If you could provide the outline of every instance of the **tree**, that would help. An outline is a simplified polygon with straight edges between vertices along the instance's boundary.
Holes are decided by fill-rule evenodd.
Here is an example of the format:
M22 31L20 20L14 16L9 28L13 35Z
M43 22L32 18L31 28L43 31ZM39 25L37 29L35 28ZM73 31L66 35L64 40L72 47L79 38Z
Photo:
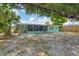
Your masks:
M61 16L58 14L53 13L52 17L51 15L51 20L53 23L53 25L63 25L63 23L64 23L68 20L66 18Z
M61 14L58 10L58 8L61 8L62 6L63 5L59 6L61 4L24 4L24 6L26 9L27 14L31 15L32 14L38 14L40 16L45 16L50 17L52 22L53 22L54 25L61 25L62 23L66 22L66 17L62 16L62 12ZM58 6L58 7L57 8L57 6ZM34 7L34 8L33 9L33 7Z
M54 18L56 17L57 20L59 20L59 19L57 19L59 17L61 18L61 20L63 20L62 22L64 22L65 19L67 18L73 18L73 19L77 19L75 21L78 21L79 20L79 6L78 6L79 4L78 3L26 3L26 4L11 4L12 7L14 7L14 8L21 8L23 6L23 9L26 9L26 12L27 14L32 15L32 14L38 14L38 16L46 16L52 18L52 16L54 16L54 15L59 15L59 16L57 16L57 17L56 16ZM51 17L51 13L53 13ZM53 15L54 14L54 15ZM64 18L64 19L63 19Z
M49 16L51 15L51 12L53 12L60 15L60 16L67 17L72 16L76 18L78 18L79 16L78 17L79 13L79 11L78 13L79 8L78 4L79 5L78 3L74 4L76 3L38 3L40 4L34 3L36 4L32 3L27 3L29 4L23 4L24 8L25 7L28 14L32 14L36 13L40 15L44 15Z
M11 25L19 21L20 17L15 14L10 7L10 5L8 4L0 4L0 13L1 11L0 16L1 16L0 19L0 23L4 24L3 25L2 28L4 32L5 36L10 36L11 34Z

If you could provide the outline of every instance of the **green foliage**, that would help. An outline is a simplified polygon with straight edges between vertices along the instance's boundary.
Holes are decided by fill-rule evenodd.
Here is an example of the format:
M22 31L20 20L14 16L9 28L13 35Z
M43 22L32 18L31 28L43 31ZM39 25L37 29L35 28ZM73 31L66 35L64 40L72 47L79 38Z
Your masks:
M26 12L27 14L32 15L32 14L35 14L39 16L46 16L51 18L54 23L54 24L61 24L65 22L67 17L69 17L69 16L73 16L73 18L77 19L76 21L78 21L79 20L79 16L78 15L79 15L79 6L78 6L79 4L77 3L75 4L75 3L27 3L27 4L10 4L10 6L12 6L13 8L21 8L20 5L23 6L24 9L26 9ZM51 11L52 13L55 13L54 15L52 15L52 17L51 17ZM52 17L54 17L52 18ZM54 19L53 19L54 18Z
M3 33L3 31L4 30L0 29L0 33Z
M59 15L54 13L53 15L52 13L51 20L52 21L54 25L61 25L67 21L68 20L64 17L62 17Z
M35 14L36 13L40 15L50 16L51 14L51 12L53 12L60 15L61 16L66 17L70 16L74 16L75 18L79 18L78 16L79 14L78 10L79 12L79 5L78 7L79 4L78 3L74 4L76 3L38 3L40 4L34 3L36 4L31 3L29 4L25 4L23 5L25 8L28 14L30 13L31 14ZM38 10L38 11L37 12L37 10Z
M9 4L0 4L0 24L4 26L1 26L3 30L3 31L7 37L7 35L11 35L11 25L17 23L19 21L20 17L15 14L12 10Z
M64 23L66 21L67 21L66 18L69 18L69 17L73 16L72 18L73 18L73 20L76 19L75 21L78 21L79 20L79 6L78 6L79 5L78 3L75 4L75 3L39 3L37 4L37 3L34 3L34 4L33 3L23 4L24 8L26 9L26 12L27 14L32 15L32 14L38 14L38 16L46 16L46 17L50 17L54 23L54 24L61 24ZM52 15L52 17L51 17L51 11L52 13L56 13L54 15ZM52 17L54 17L52 18ZM54 19L53 19L54 18Z
M59 3L55 4L57 3L40 3L42 4L38 3L40 4L34 3L36 4L29 3L31 4L23 4L24 8L26 9L26 13L30 15L34 14L38 14L40 16L45 16L50 17L52 22L53 22L53 24L57 25L61 25L68 20L65 18L68 18L69 16L73 16L73 18L78 19L74 21L78 21L79 17L78 14L79 16L79 11L78 13L79 9L79 5L78 7L79 4L75 4L71 3L73 4L67 3L68 4L62 3L64 4ZM51 15L52 12L52 17Z
M47 10L42 9L44 8L37 7L33 5L29 4L25 4L23 5L26 10L26 13L30 15L35 14L39 16L50 16L50 14L51 13L47 12ZM42 4L36 4L37 6Z

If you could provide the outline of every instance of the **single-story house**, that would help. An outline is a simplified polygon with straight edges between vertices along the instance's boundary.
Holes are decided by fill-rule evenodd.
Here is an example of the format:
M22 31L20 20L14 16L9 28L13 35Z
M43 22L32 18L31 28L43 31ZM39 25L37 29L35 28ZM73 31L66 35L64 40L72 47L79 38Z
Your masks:
M52 25L40 24L26 24L20 23L16 26L19 28L19 32L24 33L39 33L52 32L59 32L59 26L57 25Z

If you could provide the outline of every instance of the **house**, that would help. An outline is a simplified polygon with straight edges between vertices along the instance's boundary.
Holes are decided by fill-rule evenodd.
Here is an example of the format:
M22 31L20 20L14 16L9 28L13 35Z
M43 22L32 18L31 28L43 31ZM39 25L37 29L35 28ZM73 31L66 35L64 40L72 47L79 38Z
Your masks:
M57 25L52 25L40 24L26 24L20 23L17 25L19 29L19 32L24 33L41 33L54 32L59 32L59 26Z

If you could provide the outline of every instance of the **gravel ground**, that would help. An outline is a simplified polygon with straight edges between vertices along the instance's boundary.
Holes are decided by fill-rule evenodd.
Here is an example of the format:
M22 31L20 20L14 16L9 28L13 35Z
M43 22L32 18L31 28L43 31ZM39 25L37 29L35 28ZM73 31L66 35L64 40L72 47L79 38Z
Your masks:
M64 33L60 32L58 33L51 33L37 34L23 34L14 36L5 40L1 40L0 38L0 56L79 56L79 35L76 35L75 33L71 33L67 32L69 33L62 32Z

